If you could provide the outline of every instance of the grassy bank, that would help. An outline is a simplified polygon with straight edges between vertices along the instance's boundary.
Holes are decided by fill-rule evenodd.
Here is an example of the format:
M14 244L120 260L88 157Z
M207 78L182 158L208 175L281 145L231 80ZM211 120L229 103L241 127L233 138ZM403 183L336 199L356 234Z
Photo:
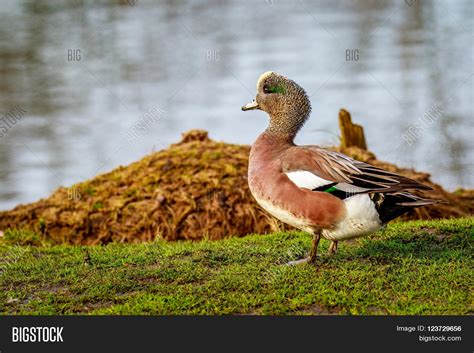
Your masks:
M302 233L281 233L262 236L258 235L219 241L183 242L170 242L160 241L136 245L113 244L102 246L51 246L32 234L25 232L6 232L1 239L0 256L0 305L2 313L15 314L297 314L473 314L472 296L473 260L472 254L474 218L431 221L415 221L390 225L386 230L368 238L340 244L338 255L330 257L322 255L316 267L309 265L285 266L286 262L302 257L309 249L310 237ZM328 242L322 241L321 252L327 251Z

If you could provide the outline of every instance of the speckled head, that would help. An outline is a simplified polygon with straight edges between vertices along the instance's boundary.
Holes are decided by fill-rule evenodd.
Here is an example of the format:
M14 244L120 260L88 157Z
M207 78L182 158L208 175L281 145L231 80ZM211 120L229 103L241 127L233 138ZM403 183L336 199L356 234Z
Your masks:
M294 136L301 128L308 118L311 111L311 105L308 97L303 89L293 81L284 76L274 72L269 71L262 74L257 81L257 94L255 99L250 103L242 107L244 111L248 110L259 109L269 113L270 120L267 132L276 135L287 135Z

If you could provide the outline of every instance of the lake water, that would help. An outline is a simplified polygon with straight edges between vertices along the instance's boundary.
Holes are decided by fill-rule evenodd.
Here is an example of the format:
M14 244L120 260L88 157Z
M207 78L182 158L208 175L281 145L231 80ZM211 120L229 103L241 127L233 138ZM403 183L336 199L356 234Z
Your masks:
M192 128L205 128L213 139L249 145L266 126L267 118L264 112L242 112L239 108L254 97L256 80L263 71L273 70L292 78L308 91L313 105L312 117L297 138L300 144L338 144L338 109L345 107L351 112L354 121L364 126L369 147L379 158L431 173L434 180L448 188L473 187L473 5L473 1L285 1L281 0L243 1L208 0L202 1L13 1L1 1L0 18L1 119L14 118L5 131L0 127L0 209L6 209L47 196L60 185L66 186L139 159L145 155L179 140L182 132Z

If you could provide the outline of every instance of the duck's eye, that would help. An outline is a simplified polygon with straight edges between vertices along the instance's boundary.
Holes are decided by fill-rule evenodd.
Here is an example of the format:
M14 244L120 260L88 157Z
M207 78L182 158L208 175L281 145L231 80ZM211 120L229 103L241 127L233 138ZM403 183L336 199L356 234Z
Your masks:
M271 87L270 86L265 84L263 88L263 92L266 94L272 93Z

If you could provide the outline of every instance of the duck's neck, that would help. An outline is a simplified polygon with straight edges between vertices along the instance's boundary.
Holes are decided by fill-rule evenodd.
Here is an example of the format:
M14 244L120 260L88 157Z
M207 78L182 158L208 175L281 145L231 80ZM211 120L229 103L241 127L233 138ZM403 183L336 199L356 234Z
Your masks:
M262 133L261 137L265 139L266 143L273 145L278 145L282 146L287 145L294 145L294 139L296 135L296 133L286 133L278 131L271 131L270 126Z
M288 118L271 116L269 124L265 131L267 135L275 139L275 140L279 140L292 143L297 134L303 125L306 119L300 121L296 121Z

